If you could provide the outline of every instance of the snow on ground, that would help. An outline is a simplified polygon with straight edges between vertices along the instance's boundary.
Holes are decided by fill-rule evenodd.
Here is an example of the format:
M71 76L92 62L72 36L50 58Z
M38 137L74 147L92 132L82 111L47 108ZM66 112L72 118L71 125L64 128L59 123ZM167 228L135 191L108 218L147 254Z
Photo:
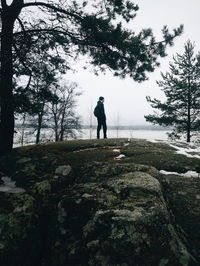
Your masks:
M189 144L183 143L185 144L183 145L187 147L184 147L179 146L179 144L180 143L174 144L169 143L170 146L178 150L176 152L177 154L181 154L184 155L190 158L196 158L200 159L200 147L195 146L191 146L191 144ZM178 144L178 146L176 145Z
M122 160L120 159L127 157L123 154L121 154L113 159L118 160Z
M0 178L2 179L1 180L4 182L2 183L4 184L0 185L0 190L1 192L14 193L22 193L26 191L22 188L16 187L15 182L16 181L12 181L10 177L4 176Z
M200 174L195 171L188 171L185 173L170 172L169 171L161 170L160 169L160 173L166 175L177 175L185 177L196 177L200 178Z
M200 143L196 141L192 142L189 144L183 141L177 141L171 142L168 140L167 133L169 131L159 130L118 130L117 132L117 136L120 138L129 138L126 144L125 142L124 146L128 146L130 142L130 136L131 138L135 138L146 139L147 141L156 142L163 142L167 144L176 149L176 153L178 154L182 154L188 157L192 158L196 158L200 159ZM92 132L88 129L83 129L79 135L78 134L77 139L89 139L94 137L96 130L93 129ZM26 134L25 139L26 140L24 145L33 144L34 144L35 140L34 134L30 134L27 130ZM46 139L50 140L52 139L52 135L49 129L43 129L44 137L42 134L42 140ZM20 134L19 133L15 136L14 143L15 141L14 147L20 146ZM116 134L116 130L110 130L109 128L108 133L108 138L116 138Z
M120 149L113 149L113 153L114 152L120 153Z
M195 139L194 137L194 140L189 143L183 140L181 141L172 141L163 139L159 140L159 139L150 140L151 142L156 143L160 142L165 143L176 149L176 151L174 151L178 154L181 154L186 156L190 158L196 158L200 159L200 144L199 139Z
M200 146L196 143L195 142L191 143L176 141L178 142L173 142L163 141L168 144L172 147L176 149L175 153L184 155L187 157L192 158L196 158L200 159ZM160 170L160 174L161 173L165 175L178 175L184 177L193 177L200 178L200 173L195 171L188 171L185 173L169 172L171 171ZM200 168L200 164L199 162L199 166Z

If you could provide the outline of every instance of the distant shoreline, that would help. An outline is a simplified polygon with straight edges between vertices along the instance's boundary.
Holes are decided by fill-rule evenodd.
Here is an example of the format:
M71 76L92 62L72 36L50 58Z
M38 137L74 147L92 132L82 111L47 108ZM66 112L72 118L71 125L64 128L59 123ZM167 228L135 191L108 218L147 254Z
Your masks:
M156 131L158 130L163 131L172 130L172 127L166 127L150 125L136 125L120 126L113 125L109 126L108 125L108 129L113 130L152 130L150 131L156 130ZM91 125L93 126L87 125L82 125L82 129L96 129L96 125Z
M121 126L113 125L109 125L106 127L110 130L148 130L155 131L153 130L166 131L174 129L171 127L164 127L156 125L127 125ZM95 125L81 125L81 129L96 129L97 126ZM26 124L23 126L26 128L36 128L36 125ZM47 125L43 125L42 128L43 129L53 128ZM16 124L15 127L17 128L21 128L22 126L18 124Z

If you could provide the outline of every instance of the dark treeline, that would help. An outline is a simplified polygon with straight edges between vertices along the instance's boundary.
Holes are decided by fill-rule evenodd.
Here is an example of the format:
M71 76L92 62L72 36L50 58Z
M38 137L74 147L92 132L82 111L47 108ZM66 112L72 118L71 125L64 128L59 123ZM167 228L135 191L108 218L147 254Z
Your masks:
M170 130L173 128L171 127L167 127L156 125L128 125L124 126L112 125L108 125L107 128L113 130L117 130L115 129L122 130ZM84 129L88 129L93 128L91 129L96 129L96 126L95 125L89 126L91 125L82 125L81 128Z

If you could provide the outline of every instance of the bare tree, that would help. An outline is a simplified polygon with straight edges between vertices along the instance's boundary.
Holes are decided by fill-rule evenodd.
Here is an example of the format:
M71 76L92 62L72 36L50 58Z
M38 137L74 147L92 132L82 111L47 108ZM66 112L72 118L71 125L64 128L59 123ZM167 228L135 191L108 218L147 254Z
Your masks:
M76 138L76 130L80 130L80 117L76 114L75 109L77 100L76 98L81 95L81 94L80 90L76 90L78 89L78 87L77 83L73 82L67 82L64 86L60 86L58 85L54 87L54 94L59 98L55 101L51 101L50 108L52 117L54 134L55 134L55 141L62 141L67 138L70 137Z
M159 65L158 58L166 55L165 51L167 45L172 45L175 37L181 34L183 27L178 27L171 35L166 27L163 28L163 40L158 43L155 39L151 29L144 29L138 34L122 26L123 20L126 24L135 17L138 6L128 0L114 1L106 0L80 1L68 0L70 1L54 0L13 0L9 5L6 0L0 0L0 6L1 32L0 36L1 40L0 62L1 60L0 74L0 154L4 154L12 150L14 129L13 79L14 70L13 65L13 61L15 57L19 59L20 64L26 65L27 54L31 51L32 45L36 42L43 36L51 40L53 51L60 53L61 51L70 56L75 60L79 54L88 55L90 59L90 63L95 66L95 70L105 71L107 69L113 69L114 75L124 77L128 75L138 82L147 79L147 73L153 71ZM32 12L28 14L23 12L30 11L30 7Z
M93 106L92 101L90 106L89 121L89 129L90 133L89 131L90 139L92 139L92 135L93 127L92 122L93 124L93 114L94 116L93 111Z

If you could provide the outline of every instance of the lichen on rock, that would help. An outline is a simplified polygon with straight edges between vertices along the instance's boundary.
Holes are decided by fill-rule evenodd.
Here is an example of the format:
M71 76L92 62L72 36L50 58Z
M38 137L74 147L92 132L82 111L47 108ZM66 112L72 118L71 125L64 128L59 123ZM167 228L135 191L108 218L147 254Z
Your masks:
M186 158L175 153L173 148L164 143L151 143L141 140L129 140L127 145L127 139L97 140L74 141L44 145L31 146L18 149L12 154L1 158L0 163L1 176L8 176L13 184L23 189L23 193L14 194L0 192L0 265L17 266L64 266L68 265L85 266L130 266L134 265L141 266L191 266L200 264L199 240L200 236L199 230L200 226L199 183L198 179L191 179L173 175L164 176L158 170L173 171L179 171L194 170L199 164L199 159ZM116 156L115 147L127 156L120 161L114 160Z
M57 175L61 175L66 176L71 172L71 166L69 165L64 165L57 167L55 171L56 176Z

